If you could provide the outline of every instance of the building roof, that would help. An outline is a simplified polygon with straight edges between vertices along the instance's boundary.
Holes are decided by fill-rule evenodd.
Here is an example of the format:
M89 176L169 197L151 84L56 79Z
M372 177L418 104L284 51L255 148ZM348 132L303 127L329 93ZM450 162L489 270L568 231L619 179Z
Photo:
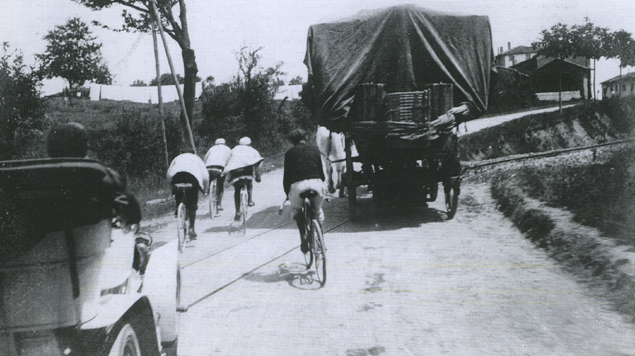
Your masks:
M496 73L504 71L509 71L525 77L529 77L531 76L527 73L526 73L514 68L501 66L496 66L491 68Z
M549 57L542 55L537 55L529 59L521 62L511 67L525 73L530 74L539 70L555 61L560 61L560 59ZM578 63L573 59L568 58L561 61L569 65L575 66L585 70L592 70L588 67Z
M619 75L617 76L600 83L601 84L612 82L617 82L621 80L624 80L629 79L635 77L635 72L629 72L631 73L627 73L620 76Z
M530 46L517 46L507 51L502 53L501 55L512 55L519 54L534 53L538 52L535 50Z

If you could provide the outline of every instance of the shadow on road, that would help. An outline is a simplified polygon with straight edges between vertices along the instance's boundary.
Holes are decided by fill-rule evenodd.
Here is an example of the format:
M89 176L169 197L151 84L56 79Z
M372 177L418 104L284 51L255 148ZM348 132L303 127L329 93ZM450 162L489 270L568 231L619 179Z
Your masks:
M380 206L374 203L371 198L357 199L355 219L349 223L343 225L337 229L338 233L371 231L380 231L397 230L405 228L416 228L429 223L437 223L446 221L447 217L445 212L432 207L400 205L394 206ZM329 218L327 213L327 219Z
M254 282L275 283L285 281L291 286L295 288L307 290L315 290L321 288L322 286L319 280L315 277L316 275L315 271L312 269L307 270L305 265L300 263L290 263L292 264L283 263L278 266L278 271L269 274L259 273L252 273L245 277L245 279Z
M351 222L345 223L349 218L348 203L347 198L332 198L330 202L324 204L324 208L327 230L331 227L339 225L336 232L352 232L398 230L398 229L419 227L424 224L442 222L448 219L445 212L432 207L427 207L420 205L411 205L400 203L389 205L381 205L374 202L372 196L367 195L357 198L356 211L356 218ZM297 229L296 225L292 219L289 206L285 206L283 214L278 214L279 206L270 206L253 213L247 221L247 229ZM226 232L231 234L237 232L233 225L215 226L205 231L211 233Z

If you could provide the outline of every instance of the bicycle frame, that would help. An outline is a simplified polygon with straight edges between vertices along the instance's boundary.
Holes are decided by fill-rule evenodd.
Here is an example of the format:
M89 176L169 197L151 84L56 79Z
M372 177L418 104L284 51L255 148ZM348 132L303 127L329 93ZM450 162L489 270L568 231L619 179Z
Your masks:
M312 190L301 194L303 197L303 203L302 212L303 214L306 238L308 239L310 250L310 260L307 264L307 270L314 264L316 269L316 272L322 286L326 283L326 249L323 237L323 232L319 223L316 218L311 198L316 196L318 194Z
M244 236L246 233L246 221L248 210L248 194L246 185L242 185L240 192L240 205L241 219L243 234Z
M210 183L209 194L209 211L210 219L214 219L214 214L218 213L217 212L219 202L217 200L218 178L216 178Z
M177 220L178 248L179 252L182 252L183 246L185 243L189 242L190 238L189 224L189 220L187 208L187 196L186 194L188 190L193 188L192 184L186 183L178 183L175 185L177 189L177 194L182 194L181 202L179 204L177 211Z

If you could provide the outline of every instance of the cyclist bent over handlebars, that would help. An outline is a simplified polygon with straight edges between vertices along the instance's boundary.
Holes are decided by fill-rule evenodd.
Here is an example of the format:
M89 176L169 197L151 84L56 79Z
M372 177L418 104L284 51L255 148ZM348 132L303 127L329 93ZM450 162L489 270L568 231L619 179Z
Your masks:
M311 190L317 191L317 195L312 200L312 205L314 208L314 213L321 227L323 226L324 216L322 206L324 199L324 185L325 177L320 154L317 147L307 145L307 132L301 129L295 129L288 134L288 137L294 146L286 152L284 160L284 171L283 186L291 205L293 217L296 222L300 232L301 238L301 252L306 253L310 250L305 235L302 210L303 200L300 196L301 193Z
M261 164L264 159L260 155L258 151L251 146L251 139L248 137L244 137L239 140L239 144L232 149L230 157L223 172L223 176L227 175L230 183L233 184L235 192L234 197L236 213L234 220L237 221L241 219L240 208L240 191L243 186L247 187L248 195L248 206L254 206L253 195L253 181L254 177L257 183L261 181Z
M170 182L172 193L175 197L176 203L176 208L178 213L178 207L183 198L183 194L176 188L176 184L181 183L188 183L192 184L192 188L186 191L187 196L186 200L187 204L186 209L190 223L190 239L196 239L195 224L196 212L198 208L198 193L207 191L209 184L209 174L203 161L195 154L193 149L182 149L182 153L174 159L171 163L167 173L167 178Z

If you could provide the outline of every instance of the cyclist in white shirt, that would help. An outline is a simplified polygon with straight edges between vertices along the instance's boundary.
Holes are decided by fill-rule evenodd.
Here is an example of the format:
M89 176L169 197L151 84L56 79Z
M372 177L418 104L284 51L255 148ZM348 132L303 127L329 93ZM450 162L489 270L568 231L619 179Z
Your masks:
M231 149L227 146L224 138L219 138L215 141L215 145L210 148L204 158L204 161L208 171L210 182L216 179L217 182L216 187L216 197L210 197L210 199L216 199L217 203L216 213L223 210L222 203L224 188L225 177L222 173L231 155Z

